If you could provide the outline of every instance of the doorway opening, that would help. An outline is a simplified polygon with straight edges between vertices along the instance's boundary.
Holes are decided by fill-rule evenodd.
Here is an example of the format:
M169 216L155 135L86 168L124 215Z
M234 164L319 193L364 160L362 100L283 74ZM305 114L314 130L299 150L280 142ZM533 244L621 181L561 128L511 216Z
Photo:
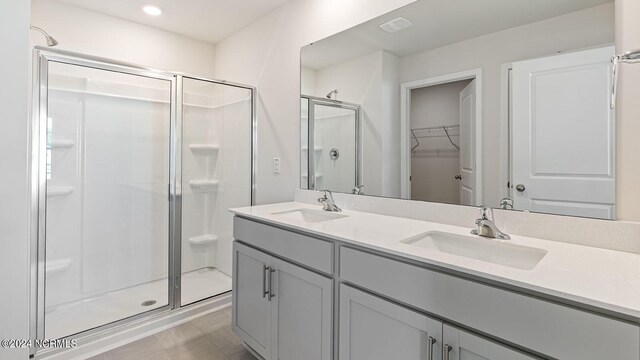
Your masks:
M403 154L403 167L402 196L407 199L466 205L478 205L482 203L480 154L481 104L480 96L481 90L480 69L467 72L459 73L424 79L402 84L402 121L404 128L402 132Z

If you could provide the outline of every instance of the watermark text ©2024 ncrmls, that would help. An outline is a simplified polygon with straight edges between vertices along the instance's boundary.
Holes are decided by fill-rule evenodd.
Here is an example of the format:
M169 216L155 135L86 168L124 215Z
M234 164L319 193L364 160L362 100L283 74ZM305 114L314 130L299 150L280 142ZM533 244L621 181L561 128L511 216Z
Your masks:
M78 346L78 343L76 339L2 339L0 342L0 348L29 348L33 347L38 348L74 348Z

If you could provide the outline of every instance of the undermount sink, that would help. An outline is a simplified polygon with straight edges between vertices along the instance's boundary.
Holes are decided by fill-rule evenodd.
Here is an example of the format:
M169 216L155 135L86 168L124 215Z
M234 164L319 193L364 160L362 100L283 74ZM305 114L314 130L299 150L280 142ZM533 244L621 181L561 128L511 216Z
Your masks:
M403 243L410 245L439 251L482 261L524 270L532 270L541 260L546 255L547 251L542 249L519 245L512 244L503 241L479 237L462 235L444 232L431 231L400 241Z
M322 210L306 209L298 209L294 210L272 213L273 215L287 219L296 221L300 221L308 223L316 223L339 219L349 216L334 212L330 212Z

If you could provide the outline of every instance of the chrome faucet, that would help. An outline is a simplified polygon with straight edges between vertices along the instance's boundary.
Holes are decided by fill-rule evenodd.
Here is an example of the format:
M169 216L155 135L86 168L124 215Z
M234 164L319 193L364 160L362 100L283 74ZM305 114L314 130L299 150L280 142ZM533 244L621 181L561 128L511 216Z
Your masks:
M355 195L364 195L364 190L363 192L364 185L358 185L353 188L352 193Z
M500 200L500 208L503 209L508 210L512 210L513 208L513 199L509 198L510 197L506 197Z
M322 197L318 198L318 202L323 205L323 210L327 211L338 212L342 211L335 203L332 194L330 190L319 190L325 193Z
M471 234L486 237L504 240L509 240L510 236L498 229L494 222L493 209L488 207L482 206L480 210L481 217L476 220L475 223L478 227L478 228L471 231Z

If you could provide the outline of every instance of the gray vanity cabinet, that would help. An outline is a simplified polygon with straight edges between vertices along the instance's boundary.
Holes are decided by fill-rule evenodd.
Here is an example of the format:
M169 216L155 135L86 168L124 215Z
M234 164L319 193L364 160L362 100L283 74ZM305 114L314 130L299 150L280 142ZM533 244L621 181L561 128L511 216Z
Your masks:
M474 334L445 323L443 326L443 342L442 349L445 360L534 360L539 358L515 350L511 348Z
M339 360L385 360L392 359L415 360L441 360L442 336L442 322L366 293L346 285L340 285Z
M272 336L271 359L286 360L330 360L332 356L332 345L331 341L332 333L332 280L323 276L273 257L271 266L275 271L273 275L272 294L272 321L271 332Z
M235 332L264 359L293 360L305 359L312 360L330 360L332 356L332 280L328 278L235 241L234 246L234 297L233 326Z
M453 274L438 267L431 266L381 252L335 241L243 218L235 217L234 222L234 263L233 328L240 338L266 360L386 360L391 359L414 360L528 360L537 359L536 355L562 360L640 359L640 328L636 322L624 321L514 289Z
M340 323L339 356L340 360L385 360L392 359L415 360L533 360L538 358L520 352L485 338L457 328L441 321L346 285L340 285Z
M267 358L271 345L271 303L268 298L267 270L270 272L271 256L236 242L234 242L233 266L234 270L233 283L233 308L232 325L235 332L254 350L263 357Z

